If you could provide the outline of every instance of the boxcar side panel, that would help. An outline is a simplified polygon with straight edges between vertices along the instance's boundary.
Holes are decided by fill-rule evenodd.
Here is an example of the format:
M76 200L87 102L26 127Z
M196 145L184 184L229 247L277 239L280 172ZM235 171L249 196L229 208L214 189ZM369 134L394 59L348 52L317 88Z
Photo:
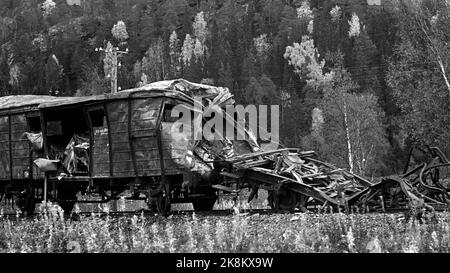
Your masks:
M93 134L92 157L93 163L91 172L92 176L97 177L104 177L110 175L110 165L109 142L109 135L107 118L104 112L103 106L102 108L97 107L93 109L88 109L88 113L90 117L92 126Z
M10 171L10 163L9 140L9 120L8 116L1 116L0 119L0 180L10 180L11 176Z
M162 98L148 98L146 99L133 99L132 105L131 131L136 160L137 169L140 176L155 175L161 175L161 162L158 144L157 130L156 129L162 101ZM162 145L165 173L168 174L176 174L181 172L174 163L173 160L173 156L171 153L171 140L162 137Z
M27 123L25 114L11 115L11 134L12 156L12 165L13 179L24 179L28 178L24 172L29 171L30 157L30 148L29 143L24 134L27 130Z
M162 99L133 99L132 104L131 131L135 154L138 173L140 176L153 175L161 175L161 170L158 148L156 138L157 136L156 131L156 127Z
M114 177L131 177L135 176L134 171L129 140L128 127L128 103L125 99L120 101L112 101L107 103L107 111L109 118L112 150L113 168L113 173Z

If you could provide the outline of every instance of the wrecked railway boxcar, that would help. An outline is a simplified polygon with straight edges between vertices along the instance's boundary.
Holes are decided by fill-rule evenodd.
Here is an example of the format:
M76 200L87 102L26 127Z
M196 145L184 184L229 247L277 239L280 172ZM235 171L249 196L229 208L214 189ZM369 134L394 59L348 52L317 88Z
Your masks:
M217 198L217 191L236 194L243 189L250 189L249 202L257 195L259 189L268 190L268 203L274 210L287 210L331 207L337 209L361 208L365 211L387 211L420 207L429 209L449 207L450 162L438 148L429 148L423 152L428 158L411 165L410 159L402 175L383 178L378 181L370 181L358 175L315 158L314 153L285 148L265 150L261 148L252 132L240 121L245 118L223 112L224 122L244 135L243 140L231 139L222 135L211 140L196 136L196 126L203 126L210 118L212 109L222 109L234 104L233 97L227 88L196 84L181 79L158 82L113 94L85 97L16 96L0 97L0 196L15 194L21 210L29 214L33 212L36 203L46 199L58 202L66 212L70 212L76 202L106 202L116 199L124 192L129 193L128 199L146 200L149 206L162 214L170 213L170 204L192 202L195 210L211 210ZM195 121L183 124L183 130L173 130L181 117L174 109L180 106L188 111L188 119ZM78 192L100 194L101 200L77 200Z
M97 96L83 97L15 96L0 98L0 192L14 192L23 211L33 213L36 203L46 198L58 202L64 210L70 211L77 200L77 192L93 192L101 194L103 203L116 198L119 194L127 190L131 192L130 199L144 199L160 213L168 213L171 202L192 202L196 210L211 210L217 197L211 184L220 182L220 177L213 174L213 163L207 163L191 153L193 142L171 133L171 128L175 118L171 116L171 109L176 105L193 106L193 95L201 98L215 97L221 93L227 94L228 90L204 85L193 84L183 80L156 83L141 88Z

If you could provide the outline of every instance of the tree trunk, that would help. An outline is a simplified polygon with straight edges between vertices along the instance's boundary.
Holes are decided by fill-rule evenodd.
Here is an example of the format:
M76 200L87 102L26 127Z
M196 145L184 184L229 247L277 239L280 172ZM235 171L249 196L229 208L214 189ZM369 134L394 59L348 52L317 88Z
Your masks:
M443 77L446 84L447 88L449 92L450 95L450 84L446 75L446 73L445 68L441 59L439 57L438 63L440 67L441 73Z
M348 149L348 157L350 169L350 172L353 172L354 167L353 166L353 160L352 145L351 143L349 130L348 121L347 106L345 102L344 103L344 123L346 132L346 136Z
M163 79L161 80L166 80L165 74L165 70L164 66L165 66L164 62L164 58L162 54L161 54L160 58L161 56L162 75L162 77Z

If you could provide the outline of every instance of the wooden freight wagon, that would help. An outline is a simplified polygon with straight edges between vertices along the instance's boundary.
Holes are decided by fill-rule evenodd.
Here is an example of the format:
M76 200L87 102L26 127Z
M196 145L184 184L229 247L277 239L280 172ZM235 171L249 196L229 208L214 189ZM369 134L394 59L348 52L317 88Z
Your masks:
M212 183L219 183L220 177L211 172L203 175L191 172L180 164L188 149L187 142L176 142L170 128L175 120L171 115L171 109L178 104L192 105L192 98L181 92L153 88L152 90L138 89L97 96L82 97L18 96L0 97L0 193L14 193L22 210L28 213L33 213L36 203L42 201L45 197L60 204L65 211L70 211L77 201L77 192L99 193L102 197L101 202L109 202L125 191L132 193L127 199L144 199L160 213L168 213L171 202L192 202L195 209L202 210L212 209L216 198L215 190L211 187Z

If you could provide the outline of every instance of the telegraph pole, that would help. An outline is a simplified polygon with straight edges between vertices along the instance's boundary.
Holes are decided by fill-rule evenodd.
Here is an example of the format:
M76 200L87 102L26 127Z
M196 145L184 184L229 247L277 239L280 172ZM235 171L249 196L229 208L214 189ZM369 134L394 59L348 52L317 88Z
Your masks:
M112 64L111 73L106 76L110 78L111 88L111 93L115 93L118 92L117 78L118 70L121 66L121 64L118 60L118 58L122 57L124 54L128 54L128 48L127 48L123 51L124 50L119 50L119 47L114 47L114 45L111 49L105 48L99 47L101 48L95 48L96 53L97 52L102 51L106 53L107 54L111 54L112 60Z

